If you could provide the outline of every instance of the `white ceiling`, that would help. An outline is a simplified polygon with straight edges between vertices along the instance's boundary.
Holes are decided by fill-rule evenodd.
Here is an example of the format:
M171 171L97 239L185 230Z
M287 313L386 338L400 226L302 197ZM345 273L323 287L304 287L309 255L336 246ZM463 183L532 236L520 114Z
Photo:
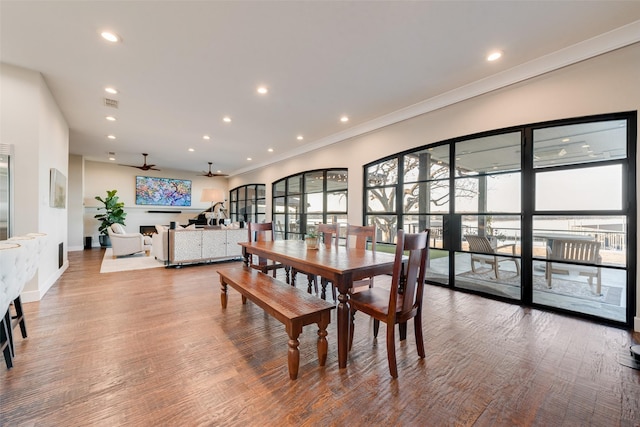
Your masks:
M158 168L205 172L211 160L214 171L235 174L350 137L393 122L635 42L640 41L640 1L158 1L0 1L0 61L42 72L70 127L70 152L91 160L108 162L108 151L116 152L116 163L141 164L143 151ZM120 43L108 44L98 34L106 28L123 37ZM495 48L504 51L504 58L492 64L484 60L487 53ZM105 96L119 100L118 110L103 106ZM102 88L111 85L121 90L118 95L107 95ZM270 89L266 96L257 95L256 88L262 83ZM345 113L351 120L344 125L338 119ZM104 120L108 114L118 118L114 123ZM226 114L233 119L228 125L221 120ZM114 142L105 138L108 133L118 137ZM302 143L295 137L304 134Z

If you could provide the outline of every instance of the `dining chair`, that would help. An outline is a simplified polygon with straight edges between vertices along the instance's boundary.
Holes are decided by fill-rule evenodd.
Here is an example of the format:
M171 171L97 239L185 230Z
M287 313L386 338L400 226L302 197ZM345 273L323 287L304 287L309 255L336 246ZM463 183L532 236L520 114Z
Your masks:
M274 239L274 231L272 222L264 223L250 223L248 225L248 242L273 241ZM253 255L250 261L250 266L263 272L264 273L272 272L273 277L276 277L277 269L284 268L288 271L287 267L282 264L273 262L265 258L258 257L258 263L253 263Z
M317 225L316 231L320 239L326 250L330 250L333 248L337 248L339 243L339 223L329 224L322 223ZM308 292L311 293L312 284L317 295L318 291L318 277L319 276L307 273L308 283ZM325 279L321 278L322 289L321 294L321 299L326 299L326 288L329 282ZM335 287L332 283L332 292L333 300L337 302L337 297ZM297 273L303 271L292 269L292 279L295 284L295 277Z
M367 226L360 226L348 224L347 226L345 247L349 248L368 249L375 251L376 249L376 226L375 224ZM360 280L354 282L352 288L352 292L358 292L356 291L364 286L369 288L373 288L374 281L373 277Z
M397 241L391 286L389 290L379 287L366 289L351 295L350 304L351 322L349 336L349 351L353 343L355 313L359 311L370 316L374 319L374 337L376 337L380 321L384 322L387 326L387 351L389 370L392 377L397 378L397 366L395 352L395 324L403 325L413 317L417 351L420 358L425 357L421 318L424 283L428 256L429 228L422 233L409 234L400 229L397 233Z

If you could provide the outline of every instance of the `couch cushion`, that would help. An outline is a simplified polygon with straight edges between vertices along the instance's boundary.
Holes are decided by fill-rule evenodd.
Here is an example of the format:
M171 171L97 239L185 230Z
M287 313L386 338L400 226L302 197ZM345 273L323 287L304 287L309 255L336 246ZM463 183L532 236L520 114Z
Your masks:
M157 224L155 226L157 233L167 232L167 227L163 225Z

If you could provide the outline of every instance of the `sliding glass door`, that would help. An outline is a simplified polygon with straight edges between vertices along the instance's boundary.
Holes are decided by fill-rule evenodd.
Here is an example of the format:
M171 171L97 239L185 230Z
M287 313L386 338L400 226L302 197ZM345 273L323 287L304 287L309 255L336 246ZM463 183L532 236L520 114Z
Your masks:
M428 282L528 305L545 307L624 324L630 324L635 307L635 264L628 261L636 258L636 199L635 170L637 114L633 112L588 117L529 125L465 137L411 150L365 165L365 223L376 223L381 231L379 242L392 243L397 228L410 232L430 227L432 234Z

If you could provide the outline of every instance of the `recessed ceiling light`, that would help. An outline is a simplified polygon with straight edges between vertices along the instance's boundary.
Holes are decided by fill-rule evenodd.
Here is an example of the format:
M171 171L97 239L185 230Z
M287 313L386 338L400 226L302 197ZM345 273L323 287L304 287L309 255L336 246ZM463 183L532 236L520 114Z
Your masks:
M227 116L226 115L223 119L224 122L229 123L231 122L231 118Z
M561 140L563 141L561 142L565 142L565 143L570 141L570 138L565 138Z
M248 157L247 160L250 161L253 159L250 157Z
M273 152L274 151L273 148L269 148L268 151L269 152Z
M486 59L488 60L486 61L494 61L502 57L502 52L500 51L494 51L489 54Z
M110 42L114 43L120 41L120 39L116 34L109 31L102 31L101 34L102 38Z
M112 87L106 87L105 90L107 93L114 94L118 94L118 90Z
M210 140L210 136L208 135L204 135L203 138L205 140Z
M349 120L350 119L346 116L342 116L340 119L340 121L344 123L344 122L348 122Z
M196 150L192 148L189 148L188 150L189 152L193 152Z
M305 138L301 135L298 135L297 138L297 140L301 140L300 141L304 139Z
M261 86L257 88L257 92L260 94L266 94L268 93L268 89L266 87L262 86Z
M586 144L582 145L582 148L588 148L591 146L589 144Z
M107 138L113 140L117 139L116 138L116 136L114 135L109 134L111 135L107 135Z
M110 162L111 161L115 161L115 157L109 157Z
M111 116L106 116L105 119L109 121L116 121L117 119L115 117Z

